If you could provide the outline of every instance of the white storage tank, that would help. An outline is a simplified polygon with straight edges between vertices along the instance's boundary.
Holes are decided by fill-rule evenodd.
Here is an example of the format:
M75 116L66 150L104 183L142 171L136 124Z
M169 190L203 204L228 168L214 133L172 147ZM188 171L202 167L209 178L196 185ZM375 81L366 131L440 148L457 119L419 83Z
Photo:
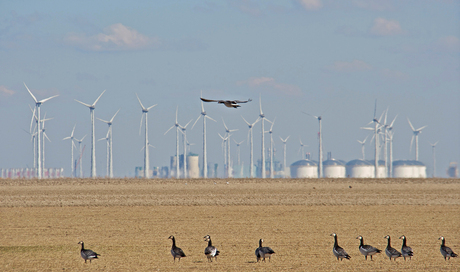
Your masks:
M333 159L329 159L325 161L323 161L323 176L326 178L345 178L346 176L346 171L345 162L338 160Z
M346 176L349 178L373 178L374 176L374 165L373 165L368 161L363 160L359 159L354 160L350 161L346 164Z
M291 178L317 178L318 176L318 167L316 162L310 160L304 159L305 160L300 160L293 163L290 167Z
M200 173L199 166L199 158L198 154L190 153L187 155L187 159L188 177L191 178L199 178Z
M387 176L387 174L385 170L385 161L383 160L378 160L378 167L377 174L377 178L386 178ZM375 168L375 160L369 160L373 167L374 170Z
M413 160L399 160L393 162L393 177L398 178L426 178L426 167L422 162Z

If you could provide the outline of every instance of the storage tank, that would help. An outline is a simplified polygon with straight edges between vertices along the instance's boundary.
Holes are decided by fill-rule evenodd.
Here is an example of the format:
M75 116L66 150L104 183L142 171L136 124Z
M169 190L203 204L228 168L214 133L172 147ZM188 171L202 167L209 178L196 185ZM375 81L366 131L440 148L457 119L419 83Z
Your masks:
M291 178L317 178L318 176L318 167L316 162L309 160L305 159L294 162L290 167Z
M373 165L368 161L357 159L355 160L350 161L345 165L346 167L346 176L350 178L373 178L374 176L374 165Z
M333 159L329 159L325 161L323 161L323 176L326 178L345 178L346 176L346 171L345 162L344 162L340 160Z
M187 155L187 159L188 177L191 178L199 178L200 173L199 166L199 158L198 154L190 153Z
M383 160L378 160L378 167L377 174L377 178L386 178L387 176L387 174L385 170L385 161ZM369 160L369 161L375 170L375 160Z
M393 177L398 178L426 178L426 167L422 162L413 160L399 160L393 162Z

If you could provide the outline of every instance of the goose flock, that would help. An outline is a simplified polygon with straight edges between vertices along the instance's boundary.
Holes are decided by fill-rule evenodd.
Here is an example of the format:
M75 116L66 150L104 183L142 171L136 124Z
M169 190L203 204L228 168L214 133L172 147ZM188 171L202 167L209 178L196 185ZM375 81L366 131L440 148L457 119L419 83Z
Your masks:
M391 237L387 234L383 239L387 239L387 246L384 253L391 259L395 260L400 257L411 259L414 253L411 247L407 246L407 239L404 235L398 238L402 240L401 252L391 246ZM257 262L261 261L265 262L265 259L268 258L270 263L271 257L275 252L271 247L262 247L263 239L259 239L259 248L256 248L255 253ZM364 244L364 240L362 236L359 236L355 238L360 240L359 249L360 253L365 256L365 261L369 255L372 262L372 256L382 252L382 251L373 246ZM208 242L207 246L204 251L204 253L207 258L208 262L212 262L212 257L216 260L220 253L220 252L212 243L210 235L203 236L204 241ZM337 260L341 260L346 259L350 260L351 256L341 247L338 244L337 234L333 232L330 236L334 237L333 253ZM445 239L442 235L438 240L441 240L440 252L446 261L458 256L451 248L445 245ZM84 242L80 241L81 246L80 255L85 260L85 264L89 260L96 259L101 255L89 249L84 249ZM183 250L176 246L176 242L175 237L172 235L167 238L172 240L171 252L175 263L176 258L180 259L186 256Z

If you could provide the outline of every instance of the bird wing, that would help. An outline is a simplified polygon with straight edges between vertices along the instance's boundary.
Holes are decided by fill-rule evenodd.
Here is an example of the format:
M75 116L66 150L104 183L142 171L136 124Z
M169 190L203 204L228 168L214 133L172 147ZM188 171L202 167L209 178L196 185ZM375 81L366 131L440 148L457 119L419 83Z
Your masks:
M202 101L207 102L218 102L222 100L214 100L202 98L200 98Z
M247 99L249 100L243 101L237 100L231 102L238 103L246 103L252 101L252 99Z
M206 254L204 255L208 255L212 253L215 249L215 247L211 246L207 246L209 247L206 247L204 253Z
M173 249L176 255L177 256L186 257L186 256L182 249L177 247Z

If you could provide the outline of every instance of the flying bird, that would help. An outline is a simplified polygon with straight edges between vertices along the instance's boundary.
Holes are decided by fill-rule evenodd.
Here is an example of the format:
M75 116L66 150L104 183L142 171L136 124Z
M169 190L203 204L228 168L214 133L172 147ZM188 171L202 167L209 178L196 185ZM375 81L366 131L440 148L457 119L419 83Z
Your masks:
M246 103L252 101L252 99L249 99L245 101L235 100L214 100L202 98L200 98L202 101L207 102L216 102L219 104L223 104L227 107L231 108L235 108L242 107L237 103Z

